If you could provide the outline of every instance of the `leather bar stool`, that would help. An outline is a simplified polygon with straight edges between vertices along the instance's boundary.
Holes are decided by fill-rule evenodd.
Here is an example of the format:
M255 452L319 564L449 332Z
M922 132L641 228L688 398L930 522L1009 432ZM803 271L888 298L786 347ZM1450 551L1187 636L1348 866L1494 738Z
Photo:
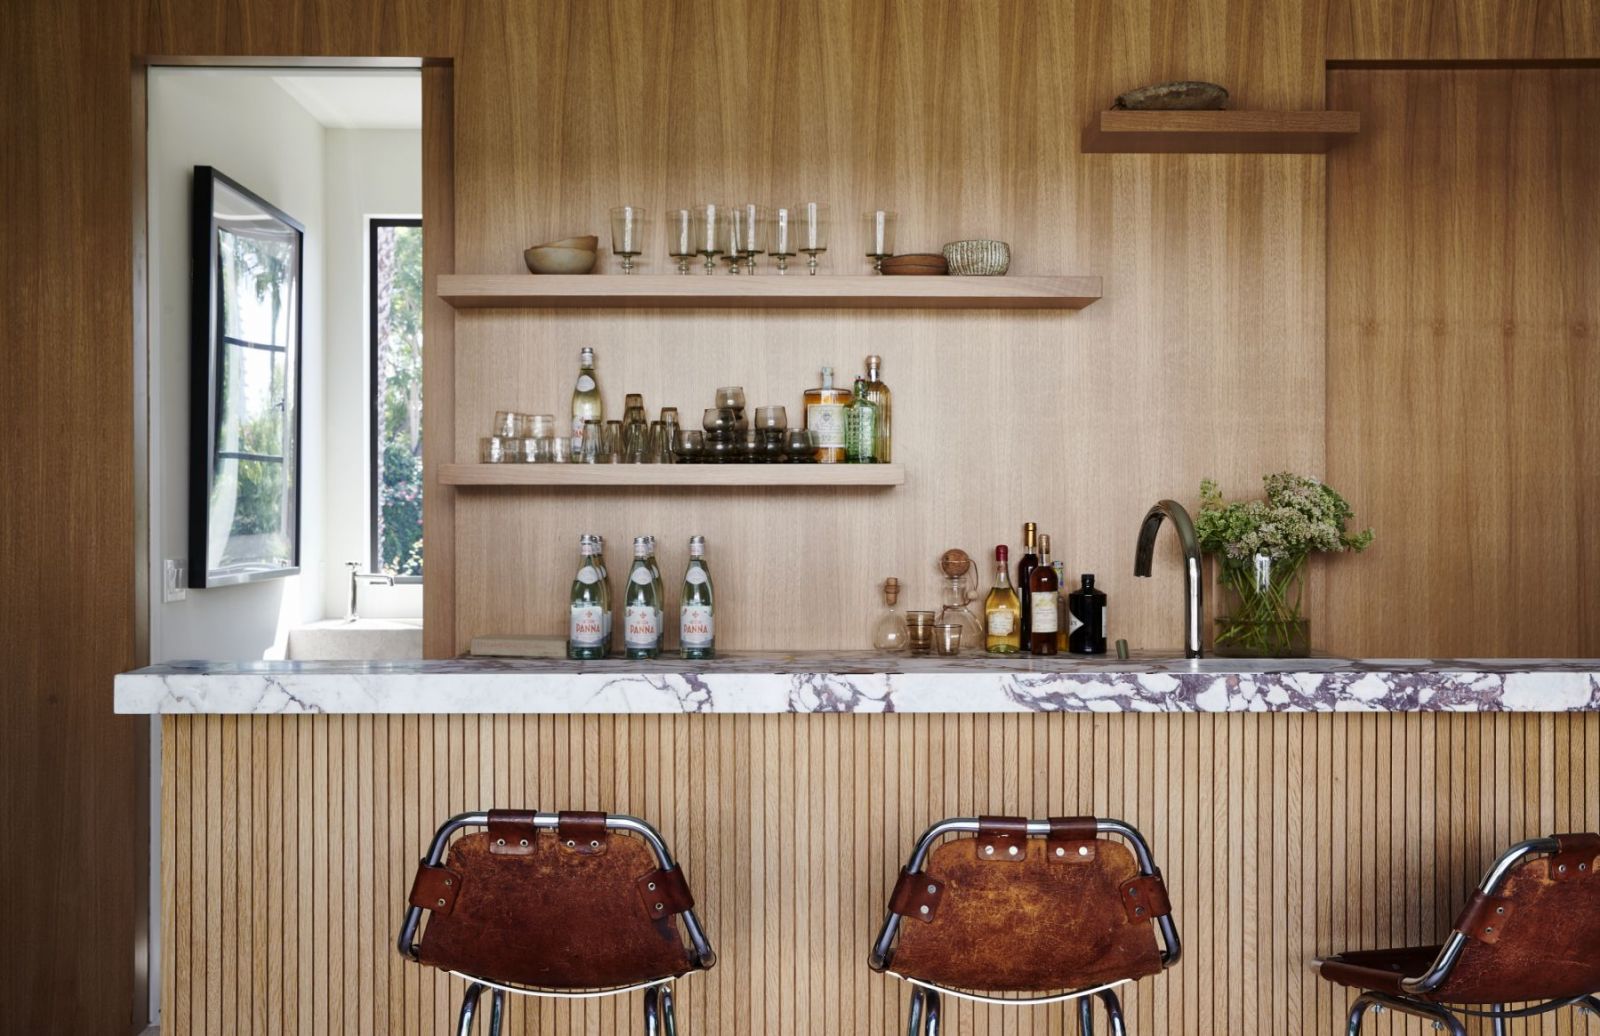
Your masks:
M1081 818L1038 820L1002 817L945 819L934 825L920 838L891 895L887 917L871 951L870 966L912 984L908 1036L939 1036L942 994L989 1004L1034 1005L1077 1000L1080 1034L1091 1036L1093 998L1102 1001L1114 1035L1127 1031L1114 986L1158 973L1178 960L1180 944L1166 888L1143 836L1119 820Z
M1458 917L1449 938L1441 945L1347 952L1313 962L1324 979L1361 990L1347 1018L1347 1036L1358 1036L1367 1010L1387 1008L1428 1019L1456 1036L1467 1033L1458 1015L1491 1018L1496 1035L1506 1033L1506 1021L1573 1005L1600 1013L1600 861L1600 834L1564 834L1520 842L1495 861ZM1520 1009L1507 1009L1510 1003L1530 1004Z
M494 811L458 815L439 827L415 878L397 945L404 956L467 979L457 1036L469 1036L482 992L493 990L489 1034L499 1036L507 992L536 996L582 998L624 994L643 989L646 1036L676 1033L670 983L687 973L712 967L716 957L693 910L694 901L681 867L675 865L662 838L651 826L634 817L599 813ZM430 916L419 942L415 941L424 911Z

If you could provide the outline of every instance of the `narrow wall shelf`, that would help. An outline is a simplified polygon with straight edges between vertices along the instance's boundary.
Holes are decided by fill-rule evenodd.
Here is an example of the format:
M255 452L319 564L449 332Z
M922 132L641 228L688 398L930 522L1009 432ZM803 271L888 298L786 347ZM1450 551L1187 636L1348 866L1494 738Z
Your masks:
M1322 153L1355 137L1360 131L1360 112L1348 111L1142 111L1114 110L1098 112L1083 134L1082 151L1086 153Z
M996 277L837 275L808 276L803 269L781 276L766 270L755 276L718 274L538 276L529 274L441 274L438 279L438 295L456 308L863 308L996 309L1081 309L1102 297L1102 279L1097 276L1004 276Z
M449 464L441 467L440 482L447 485L489 487L890 487L905 483L905 469L897 464L509 464Z

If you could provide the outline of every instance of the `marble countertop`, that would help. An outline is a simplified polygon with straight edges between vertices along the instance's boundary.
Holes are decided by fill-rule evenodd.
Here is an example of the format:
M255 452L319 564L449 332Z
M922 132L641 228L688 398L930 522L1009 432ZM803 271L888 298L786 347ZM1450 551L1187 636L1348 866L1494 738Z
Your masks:
M708 661L614 659L595 662L474 658L392 662L179 662L145 668L116 677L115 711L132 714L471 714L492 713L593 714L905 712L909 713L1343 711L1500 711L1545 712L1600 711L1600 660L1473 659L1188 659L1138 654L1128 660L1017 656L912 657L861 652L743 652Z

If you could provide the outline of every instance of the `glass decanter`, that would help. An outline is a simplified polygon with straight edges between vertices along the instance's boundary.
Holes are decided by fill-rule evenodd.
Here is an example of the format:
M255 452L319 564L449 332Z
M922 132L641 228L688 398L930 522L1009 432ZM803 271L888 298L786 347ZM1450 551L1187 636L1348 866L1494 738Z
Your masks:
M906 650L908 635L903 615L897 607L899 584L897 578L890 577L884 581L882 589L885 608L873 625L872 632L873 646L880 651L893 653Z
M977 589L976 569L970 557L962 550L953 548L940 555L939 568L944 578L942 607L936 619L936 624L955 623L962 627L961 642L964 652L983 651L985 642L984 627L971 608Z

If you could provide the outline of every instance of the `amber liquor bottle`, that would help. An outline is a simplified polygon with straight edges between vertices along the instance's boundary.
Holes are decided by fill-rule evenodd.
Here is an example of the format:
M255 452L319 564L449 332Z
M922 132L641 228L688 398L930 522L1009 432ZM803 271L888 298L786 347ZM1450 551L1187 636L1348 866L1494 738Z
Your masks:
M1021 601L1021 608L1019 629L1021 645L1026 649L1030 643L1031 621L1031 595L1029 589L1029 577L1038 564L1037 546L1036 539L1037 533L1036 522L1027 522L1024 526L1023 554L1018 564L1016 585Z
M1030 600L1030 615L1031 621L1028 644L1029 652L1035 655L1057 655L1058 648L1059 615L1058 611L1059 591L1058 577L1049 559L1049 545L1047 536L1041 538L1042 558L1030 574L1027 595Z

